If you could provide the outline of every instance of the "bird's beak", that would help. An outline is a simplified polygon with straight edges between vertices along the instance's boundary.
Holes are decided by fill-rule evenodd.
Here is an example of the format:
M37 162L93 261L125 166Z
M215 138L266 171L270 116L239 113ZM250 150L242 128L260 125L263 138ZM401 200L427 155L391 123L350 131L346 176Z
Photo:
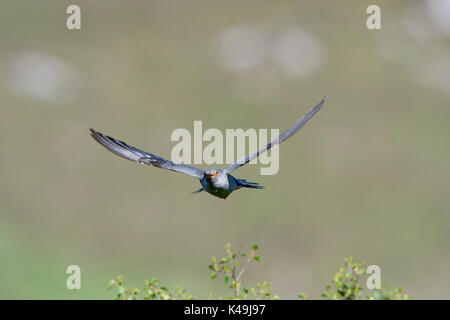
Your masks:
M209 178L213 178L217 176L217 174L207 174L206 176Z

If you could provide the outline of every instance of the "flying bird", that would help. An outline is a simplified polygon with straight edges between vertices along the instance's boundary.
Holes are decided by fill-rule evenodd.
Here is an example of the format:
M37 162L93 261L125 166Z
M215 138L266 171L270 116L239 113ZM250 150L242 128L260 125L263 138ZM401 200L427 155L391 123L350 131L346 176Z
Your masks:
M278 137L257 151L242 158L224 169L214 169L204 170L183 164L178 164L129 145L124 142L105 135L90 128L91 135L97 142L113 153L119 156L139 163L185 174L198 179L202 187L192 193L197 193L205 191L214 196L225 199L234 191L243 188L261 189L265 187L255 182L250 182L244 179L234 177L230 173L253 160L266 151L276 146L291 137L311 119L319 110L325 102L326 94L321 101L308 112L297 122Z

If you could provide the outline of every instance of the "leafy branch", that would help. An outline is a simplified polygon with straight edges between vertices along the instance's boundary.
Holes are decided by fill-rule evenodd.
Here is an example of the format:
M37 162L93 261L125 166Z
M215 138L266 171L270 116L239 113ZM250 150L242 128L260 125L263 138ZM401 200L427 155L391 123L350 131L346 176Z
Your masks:
M357 300L363 298L370 300L405 300L410 299L408 295L401 287L393 290L383 289L370 290L368 293L361 285L362 278L366 273L366 264L355 263L351 257L343 259L344 261L340 268L336 273L333 278L332 284L327 286L325 291L321 295L323 298L331 300ZM305 300L309 298L304 293L300 293L299 297Z
M222 276L224 284L231 290L230 295L224 298L220 297L218 299L232 299L236 300L247 299L278 299L280 298L272 293L272 284L265 281L253 287L244 286L244 278L249 266L253 261L257 262L261 261L261 257L257 255L258 245L253 245L249 253L242 253L240 247L238 252L234 252L230 244L225 245L225 256L219 259L212 257L212 262L209 266L210 275L210 279L215 279ZM402 288L369 290L363 288L361 282L366 274L367 269L365 264L355 263L351 257L344 259L343 263L332 279L332 282L321 295L322 298L336 300L355 300L359 299L380 300L402 300L409 299L409 295ZM173 291L164 286L160 285L159 281L155 278L150 281L145 280L143 290L125 285L122 275L114 279L109 282L109 289L117 289L116 299L125 300L135 300L139 299L156 300L193 300L192 296L187 294L186 290L176 286ZM313 298L303 293L299 293L299 298L304 300ZM210 292L207 299L212 299L212 295Z
M230 244L225 245L226 256L220 259L218 263L216 258L212 256L212 263L209 267L211 279L215 279L219 274L223 276L224 283L229 286L229 288L233 290L233 296L226 299L246 299L250 295L255 299L278 299L278 296L273 296L272 293L271 283L264 282L256 285L256 288L253 287L249 288L243 286L244 279L243 276L245 273L249 264L253 261L259 262L261 259L259 255L255 255L259 245L254 244L249 253L242 253L240 248L237 254L233 252Z

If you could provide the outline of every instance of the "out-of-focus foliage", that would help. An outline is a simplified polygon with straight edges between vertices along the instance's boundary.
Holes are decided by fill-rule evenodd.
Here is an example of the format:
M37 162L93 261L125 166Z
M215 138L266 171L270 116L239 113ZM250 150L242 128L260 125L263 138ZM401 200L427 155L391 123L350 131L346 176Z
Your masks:
M146 280L144 282L144 287L141 291L138 288L126 286L122 276L118 276L117 278L110 281L109 284L109 289L116 288L118 292L116 298L120 300L136 300L140 298L140 297L145 300L190 300L193 298L185 292L187 291L177 286L174 290L170 290L166 287L160 285L158 279L154 278L150 281Z
M219 296L219 299L234 299L238 300L245 299L280 299L277 295L272 295L272 284L265 281L261 283L256 284L256 287L249 287L243 286L244 276L248 266L253 261L260 262L260 256L255 254L258 249L258 245L253 244L249 253L243 253L239 248L238 252L233 252L230 244L225 245L226 256L218 260L213 256L211 260L213 262L209 265L210 275L210 279L216 279L218 275L222 275L224 284L231 290L232 294L224 298ZM122 275L109 282L109 289L115 288L118 292L117 293L116 299L127 300L135 300L140 298L154 300L179 300L177 299L189 300L193 297L187 294L185 289L176 286L175 290L171 290L164 286L161 286L158 279L154 278L150 281L144 280L144 287L142 291L136 288L125 285ZM207 297L212 300L212 295L210 292Z
M333 277L332 285L328 285L325 290L321 295L323 298L333 300L355 300L359 299L380 300L405 300L409 298L408 294L401 288L391 289L385 289L385 288L369 290L364 288L362 281L364 281L363 275L366 275L366 268L365 264L354 262L352 257L345 258L343 264ZM308 296L300 292L299 297L303 299L308 299Z
M234 294L225 298L226 299L246 299L250 298L257 299L278 299L278 296L272 294L272 284L265 281L256 285L256 288L243 286L244 279L244 275L249 264L253 261L259 262L261 258L256 253L258 246L257 244L252 245L250 253L242 253L240 248L237 253L232 251L231 244L225 245L226 256L218 260L213 255L212 260L212 264L209 265L210 274L210 278L214 279L220 274L223 278L224 284L228 286Z
M210 279L216 279L219 275L223 277L223 283L231 290L231 294L225 297L219 297L218 299L242 300L247 299L254 300L269 299L279 299L280 297L272 293L272 284L266 281L258 284L254 287L248 287L243 285L244 281L244 275L247 270L247 266L253 261L260 261L260 256L255 254L258 249L258 245L254 244L249 253L244 253L239 249L237 253L233 251L230 244L225 245L226 256L218 260L213 256L211 260L213 262L209 265L210 275ZM351 257L344 259L344 262L333 278L333 285L326 286L326 291L322 293L322 297L326 299L337 300L355 300L363 298L371 300L405 300L409 298L408 294L401 288L391 289L364 290L361 281L366 272L365 264L355 263ZM175 290L171 290L164 286L161 286L158 279L154 278L150 281L144 280L144 287L142 291L134 287L125 284L122 276L119 276L115 279L110 281L109 288L115 288L117 291L116 299L123 300L135 300L139 299L150 300L190 300L194 298L191 295L187 294L186 290L176 286ZM312 298L303 293L299 293L299 298L307 300ZM207 296L208 299L213 299L213 295L210 292Z

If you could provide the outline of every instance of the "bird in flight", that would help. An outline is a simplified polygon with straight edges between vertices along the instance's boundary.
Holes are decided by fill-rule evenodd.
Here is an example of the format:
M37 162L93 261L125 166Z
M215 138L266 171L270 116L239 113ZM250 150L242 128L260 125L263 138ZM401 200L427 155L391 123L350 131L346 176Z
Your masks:
M278 137L257 151L242 158L224 169L214 169L204 170L183 164L178 164L129 145L124 142L105 135L92 129L90 129L93 138L111 152L119 156L139 163L185 174L199 179L202 188L192 193L197 193L205 191L214 196L225 199L234 191L243 188L261 189L265 187L255 182L250 182L244 179L236 178L230 174L231 172L255 159L261 154L291 137L311 119L319 110L325 102L326 94L321 101L308 112L297 122Z

